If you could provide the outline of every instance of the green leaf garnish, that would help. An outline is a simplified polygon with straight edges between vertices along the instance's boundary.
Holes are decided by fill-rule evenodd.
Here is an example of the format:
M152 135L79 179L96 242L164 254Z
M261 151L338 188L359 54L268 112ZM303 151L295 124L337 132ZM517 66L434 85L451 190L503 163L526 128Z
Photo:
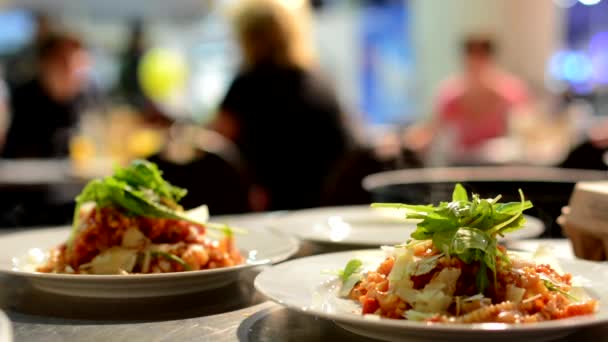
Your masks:
M563 290L558 286L549 280L543 278L543 282L546 288L550 291L557 292L563 295L573 301L577 302L580 300Z
M249 232L245 229L241 228L222 223L208 222L204 224L206 228L213 229L219 231L223 233L225 237L232 237L235 233L238 234L246 234Z
M169 261L175 262L182 266L186 271L191 271L192 269L184 260L177 256L173 254L158 251L154 251L150 254L154 257L160 257L164 258Z
M149 189L155 195L168 202L172 202L176 204L187 194L187 190L185 189L174 186L166 181L162 177L162 173L155 164L145 160L135 160L127 168L117 168L113 176L114 179L121 181L136 189Z
M524 211L532 207L532 203L524 198L523 192L519 190L520 202L498 203L502 196L489 199L482 199L478 194L472 194L470 198L462 185L457 184L453 192L451 202L442 202L435 206L431 205L413 205L393 203L375 203L371 207L383 207L407 209L406 217L422 220L417 224L417 229L410 235L413 240L432 240L434 246L444 255L457 257L466 263L478 262L480 266L476 281L477 289L482 293L489 285L488 272L492 272L496 280L497 257L501 264L509 264L508 257L498 249L497 237L523 228L525 222Z
M462 185L457 183L453 192L452 200L453 202L462 201L468 201L468 195L466 191Z
M359 271L362 265L363 264L361 260L357 259L351 259L347 264L344 269L339 272L339 275L343 282L345 282L350 276Z
M162 178L162 173L155 164L142 160L135 160L128 167L116 169L114 175L100 179L90 181L76 198L76 207L74 212L72 236L68 242L69 245L77 232L80 222L80 209L84 203L94 202L97 208L112 206L124 209L127 214L146 217L182 220L197 224L207 224L194 217L190 217L177 203L187 192L186 190L172 185ZM226 226L218 227L210 226L206 228L219 230L225 233L230 229Z

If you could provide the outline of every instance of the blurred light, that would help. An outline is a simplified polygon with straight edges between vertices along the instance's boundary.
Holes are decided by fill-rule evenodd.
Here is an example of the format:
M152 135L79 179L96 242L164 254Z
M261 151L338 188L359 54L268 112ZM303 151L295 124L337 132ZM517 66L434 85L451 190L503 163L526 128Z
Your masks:
M571 51L561 51L552 56L549 62L549 73L554 79L561 80L565 80L569 82L578 84L590 81L593 75L593 67L591 59L585 54L581 52Z
M288 8L292 10L296 10L301 8L304 6L305 2L305 0L282 0L282 3Z
M601 2L601 0L577 0L582 4L588 6L596 5L597 4Z
M591 55L602 53L602 52L607 50L608 48L608 31L604 31L596 34L592 37L589 43L589 51Z
M155 48L146 53L138 70L138 76L144 93L155 101L166 102L184 90L186 84L187 72L187 65L184 57L178 51L162 48Z
M565 57L563 67L563 74L565 79L572 82L577 83L582 83L590 80L592 76L593 71L591 62L589 58L584 54L579 52L572 52Z
M228 78L227 73L222 70L219 65L211 60L208 61L209 66L201 69L194 75L192 83L192 89L197 106L200 106L199 111L208 113L204 117L200 117L197 119L205 120L209 119L208 115L209 115L215 112L211 110L216 108L221 100L223 95L226 91L227 85L230 81Z
M592 84L588 84L578 83L579 84L574 84L571 88L571 89L575 94L582 95L589 95L593 93L594 88Z
M126 140L126 145L127 149L132 156L140 158L146 158L150 156L159 151L163 142L162 136L158 131L144 128L135 131L128 136Z
M32 38L34 31L34 23L31 14L25 10L14 9L0 11L0 53L7 53L17 49L27 44ZM0 0L0 8L3 2L4 1Z
M338 216L332 216L327 219L327 224L330 228L330 241L342 241L350 235L351 231L351 225L344 221L342 217Z
M564 51L559 51L552 56L549 61L549 75L550 75L552 79L559 80L564 80L563 75L561 71L562 69L562 65L564 64L564 60L568 52Z
M558 7L563 8L569 8L573 6L577 3L578 0L553 0L553 1Z
M603 53L592 56L591 61L592 59L593 73L593 79L599 83L608 84L608 51L604 51Z
M593 67L593 79L599 83L608 84L608 31L596 33L591 39L589 45L589 52Z

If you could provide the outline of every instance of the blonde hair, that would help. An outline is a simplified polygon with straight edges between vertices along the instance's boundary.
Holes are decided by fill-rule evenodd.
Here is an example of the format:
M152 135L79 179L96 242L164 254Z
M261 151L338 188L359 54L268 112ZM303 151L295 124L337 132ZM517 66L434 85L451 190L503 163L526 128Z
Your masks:
M314 61L311 45L307 34L308 8L295 9L286 7L284 1L274 0L245 0L239 2L232 15L234 29L243 53L245 67L249 67L264 63L269 63L284 66L294 66L308 69Z

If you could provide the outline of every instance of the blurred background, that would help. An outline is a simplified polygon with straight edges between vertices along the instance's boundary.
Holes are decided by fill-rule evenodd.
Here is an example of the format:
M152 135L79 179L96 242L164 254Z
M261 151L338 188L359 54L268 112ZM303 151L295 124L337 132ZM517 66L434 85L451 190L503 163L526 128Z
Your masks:
M158 163L169 180L190 190L183 206L208 203L213 214L295 209L319 206L366 203L378 198L360 186L364 177L377 172L402 169L417 169L424 175L428 167L517 166L607 170L608 115L608 0L349 0L215 0L56 0L0 0L0 191L0 227L69 223L73 197L88 179L110 173L114 165L146 157ZM574 178L564 177L565 188L537 188L546 197L559 196L546 221L551 224L569 197Z

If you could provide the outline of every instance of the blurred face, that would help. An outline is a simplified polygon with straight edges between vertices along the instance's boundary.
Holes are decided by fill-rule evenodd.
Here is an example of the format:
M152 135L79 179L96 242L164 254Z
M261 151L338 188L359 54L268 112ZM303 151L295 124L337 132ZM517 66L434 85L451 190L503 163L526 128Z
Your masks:
M84 49L72 47L66 47L47 59L43 66L43 76L48 89L53 97L59 100L69 100L79 95L85 88L88 82L90 67L90 58L88 54Z
M474 49L472 49L466 53L465 58L465 67L466 71L473 74L477 74L482 73L491 62L491 57L487 52Z

